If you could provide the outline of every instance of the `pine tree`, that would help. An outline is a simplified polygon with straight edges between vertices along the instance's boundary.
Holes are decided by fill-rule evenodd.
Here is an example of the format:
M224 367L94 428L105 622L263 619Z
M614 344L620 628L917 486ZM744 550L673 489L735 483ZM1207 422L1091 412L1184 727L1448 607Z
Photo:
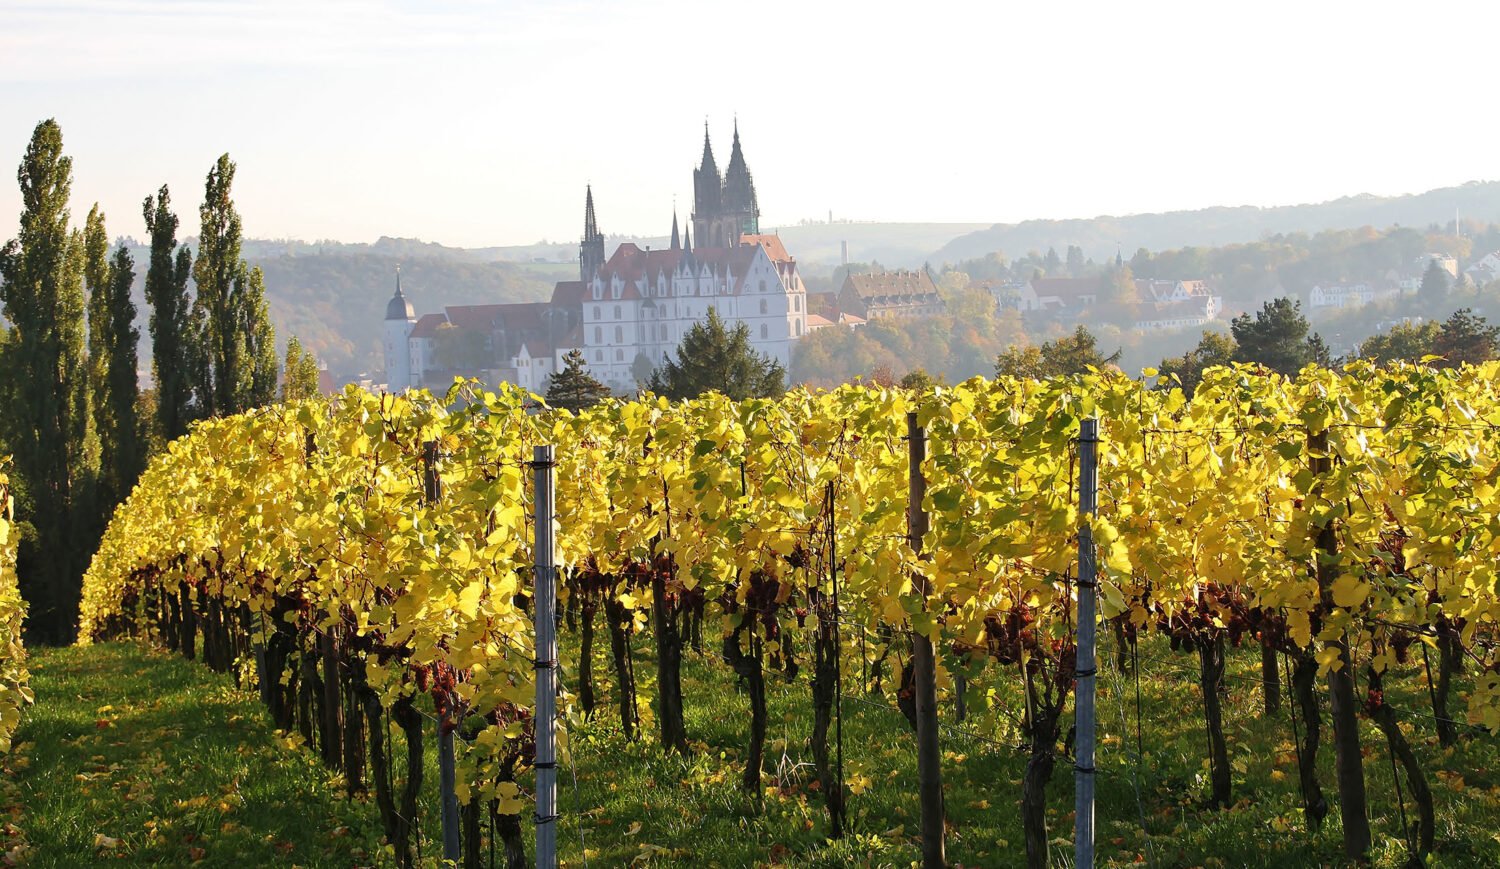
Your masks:
M153 369L156 386L156 418L162 438L168 442L186 434L189 422L195 417L193 396L198 386L199 353L196 341L202 330L195 326L187 284L191 271L191 253L187 246L178 247L176 236L179 220L171 211L168 186L163 185L154 200L150 195L145 199L143 210L150 241L150 254L144 296L150 309L149 329L152 340Z
M1235 361L1258 363L1288 377L1296 375L1306 365L1318 361L1321 338L1314 342L1309 336L1309 324L1300 311L1300 303L1283 297L1265 303L1261 311L1255 313L1253 319L1247 312L1231 320L1231 332L1237 346Z
M192 268L197 291L193 318L199 331L202 350L196 366L202 392L198 400L208 416L225 416L268 403L275 399L277 362L274 347L274 334L266 308L262 275L258 269L251 270L241 258L242 225L231 195L236 165L224 153L207 175L204 203L200 208L201 227L198 256Z
M1449 289L1449 274L1435 259L1431 259L1424 273L1418 292L1420 298L1431 301L1440 301L1446 297Z
M30 628L40 639L53 642L68 642L74 634L82 572L96 541L90 537L98 529L89 496L96 470L88 450L91 429L87 359L85 347L84 240L81 233L70 232L68 204L72 180L71 159L63 155L61 129L50 119L37 125L18 173L24 208L19 220L20 234L0 251L0 301L13 330L5 351L4 366L14 379L9 433L22 500L21 516L35 531L23 537L18 565L23 593L31 603Z
M674 400L689 399L710 391L718 391L735 400L757 397L777 397L785 392L785 370L781 363L756 352L751 342L748 324L740 323L732 330L728 329L715 310L710 307L707 319L690 327L679 346L676 360L668 359L651 374L650 390Z
M608 398L611 394L609 388L592 376L587 367L585 358L580 350L574 349L564 356L564 369L550 377L546 393L547 404L552 407L566 409L575 413Z
M1490 326L1485 318L1474 314L1473 309L1465 308L1455 312L1442 325L1433 342L1432 352L1444 357L1441 367L1457 367L1463 364L1477 364L1497 358L1500 348L1500 327Z
M315 397L319 394L319 371L317 361L311 352L304 352L300 340L295 336L291 336L288 342L282 388L282 401L289 402Z

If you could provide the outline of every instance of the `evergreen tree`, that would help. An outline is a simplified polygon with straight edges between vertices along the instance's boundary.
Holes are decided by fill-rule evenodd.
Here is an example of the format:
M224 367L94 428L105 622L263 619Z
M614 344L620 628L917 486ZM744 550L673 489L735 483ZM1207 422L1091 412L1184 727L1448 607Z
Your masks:
M1439 265L1437 259L1432 259L1424 273L1418 293L1420 298L1431 301L1440 301L1446 297L1449 289L1449 273Z
M1066 266L1070 276L1076 278L1083 276L1085 269L1085 259L1081 247L1074 245L1069 245L1066 250Z
M191 253L187 246L178 247L176 236L179 220L171 211L168 186L163 185L155 198L147 197L142 208L150 241L150 256L145 285L145 299L150 308L149 329L152 340L153 372L156 385L156 418L162 439L168 442L186 434L189 422L195 417L193 396L199 386L200 354L197 341L202 325L195 323L187 284L191 271Z
M741 322L732 330L727 328L715 309L709 308L708 319L689 328L678 349L676 360L668 359L652 373L649 385L654 392L674 400L689 399L710 391L718 391L737 401L757 397L777 397L785 392L785 370L781 363L756 352L752 346L748 324Z
M602 401L610 396L610 390L588 372L585 358L580 350L574 349L564 356L564 369L550 376L545 398L550 407L566 409L575 413Z
M1164 359L1160 366L1160 385L1164 387L1171 384L1171 376L1175 375L1185 395L1191 397L1202 380L1204 371L1211 367L1228 365L1233 362L1237 347L1233 337L1219 332L1204 331L1198 344L1182 356Z
M1474 314L1472 309L1464 308L1454 313L1442 325L1433 343L1432 352L1443 357L1441 367L1457 367L1464 364L1476 364L1497 358L1497 350L1500 346L1500 327L1489 326L1485 318Z
M281 397L284 402L295 401L315 397L319 394L319 371L316 358L309 352L304 352L301 342L295 335L288 340Z
M1293 376L1305 366L1316 361L1322 343L1320 337L1315 344L1309 337L1309 324L1300 311L1300 303L1283 297L1266 303L1253 317L1247 313L1234 318L1231 322L1231 332L1237 346L1235 361L1258 363L1286 376Z
M14 330L3 360L15 383L10 409L10 442L23 501L20 505L23 520L34 530L22 538L18 564L22 591L31 604L30 628L43 641L68 642L74 634L83 567L92 553L96 523L88 496L96 471L87 448L91 430L85 334L84 243L81 233L70 232L68 204L72 180L71 159L63 155L61 130L50 118L37 126L17 174L24 208L19 220L20 234L0 251L0 301Z
M111 283L108 298L106 388L104 397L95 399L108 407L108 413L95 419L103 447L101 477L107 489L103 490L104 503L112 506L125 498L144 469L147 456L145 422L138 412L140 405L137 350L141 334L135 324L137 311L131 293L135 275L134 260L128 249L122 244L117 247L111 269Z
M1062 261L1053 247L1049 247L1043 262L1044 267L1048 276L1055 276L1062 265Z
M221 156L206 178L204 203L200 208L201 227L198 256L192 267L197 293L194 305L194 322L201 330L202 354L198 361L198 378L204 393L198 397L201 406L208 416L228 416L274 400L276 384L274 335L265 306L263 281L259 269L251 270L241 258L242 225L230 194L236 167L227 154Z

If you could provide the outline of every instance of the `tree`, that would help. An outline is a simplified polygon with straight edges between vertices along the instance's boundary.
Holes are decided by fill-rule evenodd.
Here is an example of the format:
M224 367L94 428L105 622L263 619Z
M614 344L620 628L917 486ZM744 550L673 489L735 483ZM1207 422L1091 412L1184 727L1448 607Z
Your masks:
M187 246L178 247L176 237L179 220L171 211L169 188L163 184L155 198L146 197L143 208L146 226L150 239L150 256L145 284L145 297L150 310L149 329L152 341L152 362L156 391L156 418L162 439L168 442L186 434L189 422L195 417L193 396L200 383L199 372L203 363L198 341L203 329L195 320L187 285L191 272L192 254Z
M1191 397L1202 380L1204 371L1210 367L1228 365L1233 362L1237 348L1234 338L1221 332L1204 331L1198 344L1182 356L1164 359L1160 365L1161 383L1166 385L1174 374L1185 395Z
M284 371L281 398L284 403L316 397L320 393L319 382L319 370L316 358L311 352L305 352L297 336L291 336L288 342Z
M1446 297L1449 289L1449 274L1435 259L1431 259L1424 273L1418 293L1419 298L1431 301L1440 301Z
M1055 276L1057 272L1061 267L1062 261L1053 247L1049 247L1044 260L1043 265L1048 276Z
M1444 357L1441 367L1457 367L1464 364L1476 364L1497 358L1497 348L1500 344L1500 327L1489 326L1485 318L1474 314L1472 309L1465 308L1457 311L1444 322L1433 342L1432 353Z
M714 308L710 308L707 319L689 328L678 348L676 359L668 358L652 373L649 384L650 390L674 400L686 400L710 391L718 391L735 400L757 397L777 397L785 392L785 370L780 362L756 352L751 342L749 326L741 321L733 330L728 329Z
M1305 366L1317 360L1318 350L1322 343L1320 338L1315 344L1309 337L1309 324L1300 312L1300 303L1283 297L1265 303L1261 311L1255 313L1253 319L1249 313L1235 317L1231 322L1231 333L1237 346L1234 361L1258 363L1288 377L1293 376Z
M1419 324L1399 323L1386 332L1372 336L1364 341L1360 349L1360 356L1383 366L1397 361L1416 362L1426 356L1434 353L1434 345L1441 328L1437 321L1426 321Z
M61 130L53 119L38 123L17 174L24 205L18 236L0 249L0 301L13 328L3 361L15 384L8 411L9 441L22 494L21 515L35 531L22 537L18 563L22 591L31 604L30 627L43 641L68 642L74 633L83 568L92 552L97 521L86 495L97 471L87 447L91 432L88 373L85 345L84 242L81 234L69 230L72 159L63 155Z
M201 325L203 354L200 360L199 379L206 393L198 398L209 416L227 416L274 401L276 385L274 335L265 305L263 279L259 269L250 269L241 257L242 223L230 195L236 166L224 153L207 175L204 203L200 208L201 227L198 256L192 268L196 287L195 318Z
M1066 266L1070 276L1076 278L1082 276L1085 270L1085 258L1081 247L1074 245L1069 245L1066 250Z
M575 413L607 399L611 393L608 387L594 377L588 370L585 358L580 350L574 348L563 357L564 369L550 376L546 394L547 404L552 407L566 409Z
M919 367L911 370L900 379L899 384L902 388L918 392L925 392L940 384L940 379L932 377L925 369Z
M1051 341L1044 342L1040 349L1011 347L996 359L996 375L1042 379L1083 373L1089 368L1101 369L1118 361L1122 353L1121 349L1106 358L1097 348L1097 338L1080 324L1073 334Z
M112 262L107 258L108 243L102 215L95 204L88 217L84 236L88 323L89 374L93 423L99 449L99 482L97 496L101 526L133 486L144 465L143 444L137 414L137 346L140 335L134 324L136 309L130 295L134 276L134 260L123 244L117 249Z

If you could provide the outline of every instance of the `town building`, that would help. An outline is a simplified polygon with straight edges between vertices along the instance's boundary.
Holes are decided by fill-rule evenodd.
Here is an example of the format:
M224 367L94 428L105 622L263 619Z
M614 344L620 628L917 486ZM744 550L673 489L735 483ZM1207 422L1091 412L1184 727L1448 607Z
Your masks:
M618 392L629 392L674 353L687 330L714 310L731 330L744 323L754 349L789 367L794 343L808 332L807 294L795 261L777 235L760 233L758 200L736 126L726 174L719 174L707 129L700 164L694 171L694 205L690 230L681 233L674 213L670 247L658 251L623 242L606 259L605 238L599 227L591 187L586 190L584 230L580 245L579 280L559 282L547 302L447 307L442 312L417 318L398 285L386 311L385 349L388 384L393 391L411 387L445 388L454 376L476 376L489 382L506 381L541 394L569 351L580 349L592 375Z
M838 295L837 307L840 314L851 315L867 320L935 316L945 313L946 307L931 277L925 270L874 271L860 274L851 273L847 275Z

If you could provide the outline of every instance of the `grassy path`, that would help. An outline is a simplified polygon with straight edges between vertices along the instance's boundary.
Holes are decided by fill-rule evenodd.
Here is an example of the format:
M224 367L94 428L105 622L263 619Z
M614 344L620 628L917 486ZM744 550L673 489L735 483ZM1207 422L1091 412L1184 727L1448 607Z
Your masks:
M76 867L89 865L312 866L362 866L378 861L379 824L372 806L348 802L308 751L287 751L254 697L231 688L226 680L200 665L131 644L37 650L30 665L37 702L26 714L14 752L5 758L0 787L0 845L5 865Z

